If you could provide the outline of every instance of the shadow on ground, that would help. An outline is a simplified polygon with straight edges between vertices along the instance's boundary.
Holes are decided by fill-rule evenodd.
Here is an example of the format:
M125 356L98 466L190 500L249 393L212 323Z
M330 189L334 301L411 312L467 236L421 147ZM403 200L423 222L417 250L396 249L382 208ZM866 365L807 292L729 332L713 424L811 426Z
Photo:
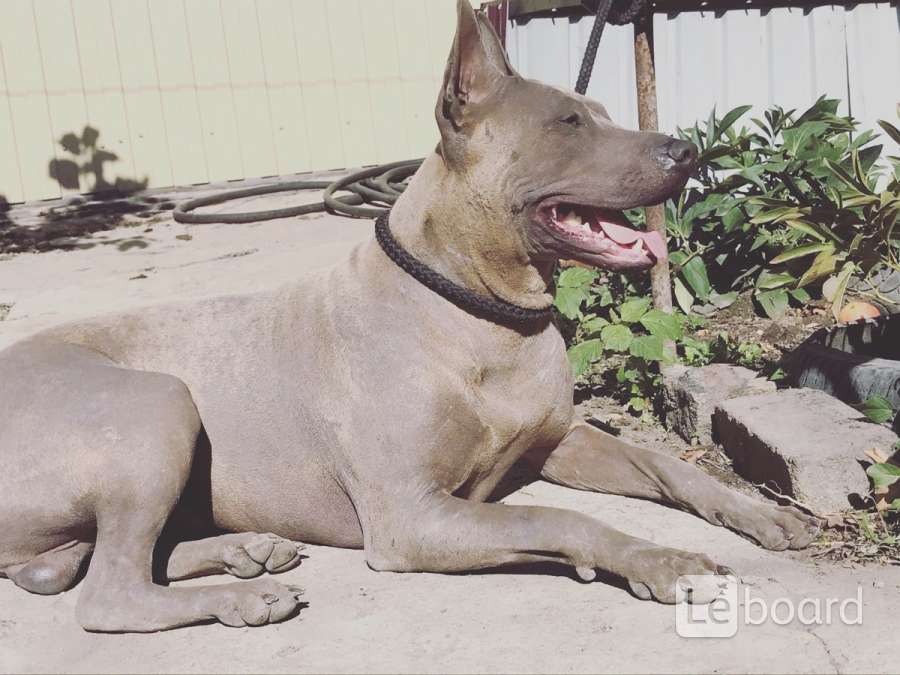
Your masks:
M59 145L66 154L64 158L55 158L49 162L48 173L64 190L90 193L57 200L44 208L40 205L12 208L6 199L0 196L0 254L90 248L101 242L91 240L92 233L110 230L127 223L142 226L142 221L175 207L172 202L141 193L148 185L149 178L138 179L117 177L113 183L107 179L107 165L119 161L119 156L99 144L100 132L87 125L80 134L68 133L59 138ZM148 246L141 236L134 236L114 243L121 250Z

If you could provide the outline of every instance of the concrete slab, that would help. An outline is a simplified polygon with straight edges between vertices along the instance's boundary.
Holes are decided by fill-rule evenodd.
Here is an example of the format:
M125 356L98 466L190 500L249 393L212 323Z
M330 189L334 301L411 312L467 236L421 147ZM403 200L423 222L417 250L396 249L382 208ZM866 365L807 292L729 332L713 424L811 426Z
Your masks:
M758 376L756 372L749 369L728 364L712 364L702 367L691 367L680 365L669 366L663 370L663 403L666 425L688 442L695 441L704 446L712 443L712 418L716 405L722 401L736 397L775 392L776 384Z
M823 392L811 389L790 389L767 395L737 398L718 403L714 418L715 437L734 461L735 470L750 481L772 485L823 513L842 511L852 507L847 496L868 494L869 482L860 461L868 461L864 452L876 447L888 455L897 438L889 429L866 421L860 412Z

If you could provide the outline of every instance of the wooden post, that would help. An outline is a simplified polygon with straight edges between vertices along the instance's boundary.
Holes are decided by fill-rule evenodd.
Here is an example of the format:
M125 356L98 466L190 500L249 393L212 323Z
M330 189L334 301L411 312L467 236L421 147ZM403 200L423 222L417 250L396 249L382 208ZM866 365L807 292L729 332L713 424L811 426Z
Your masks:
M655 70L653 48L653 11L647 11L634 25L634 44L639 124L641 130L658 131L658 120ZM656 308L667 313L672 313L672 294L668 261L661 261L656 264L651 271L652 298ZM664 206L658 205L645 208L645 215L647 228L658 232L666 243L667 241Z

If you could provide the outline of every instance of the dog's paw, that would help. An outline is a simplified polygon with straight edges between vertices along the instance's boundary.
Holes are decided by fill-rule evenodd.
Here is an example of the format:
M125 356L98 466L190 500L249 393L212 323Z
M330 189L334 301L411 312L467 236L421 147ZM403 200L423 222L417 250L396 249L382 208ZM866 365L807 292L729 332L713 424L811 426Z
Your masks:
M728 516L725 524L732 529L749 538L763 547L770 550L803 549L810 545L818 535L823 525L819 519L808 515L793 506L780 506L748 499L742 506L741 510Z
M690 602L694 604L703 604L711 602L719 595L722 585L726 580L726 575L735 576L730 569L714 562L708 556L675 549L659 547L640 552L634 555L631 561L632 571L626 576L630 590L639 598L645 600L655 600L662 603L671 604L681 600L684 592L689 591ZM680 587L676 587L680 578L686 576L694 577L687 590L683 579Z
M239 583L217 587L222 589L221 605L214 617L224 624L233 627L258 626L278 622L287 619L298 610L303 590L294 586L286 586L269 579L262 579Z
M230 541L226 546L222 556L226 572L240 578L250 578L258 576L265 572L280 573L297 567L303 558L300 554L305 545L287 540L270 533L244 533L236 540Z

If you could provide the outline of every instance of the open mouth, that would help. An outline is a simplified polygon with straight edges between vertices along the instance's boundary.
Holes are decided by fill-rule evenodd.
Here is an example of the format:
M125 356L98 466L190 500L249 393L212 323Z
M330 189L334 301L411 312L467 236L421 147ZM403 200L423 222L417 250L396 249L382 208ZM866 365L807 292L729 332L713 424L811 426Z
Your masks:
M647 267L667 258L666 246L660 234L654 231L642 231L634 228L622 212L590 206L562 202L546 203L539 210L540 220L554 237L569 248L573 248L590 262L613 267Z

